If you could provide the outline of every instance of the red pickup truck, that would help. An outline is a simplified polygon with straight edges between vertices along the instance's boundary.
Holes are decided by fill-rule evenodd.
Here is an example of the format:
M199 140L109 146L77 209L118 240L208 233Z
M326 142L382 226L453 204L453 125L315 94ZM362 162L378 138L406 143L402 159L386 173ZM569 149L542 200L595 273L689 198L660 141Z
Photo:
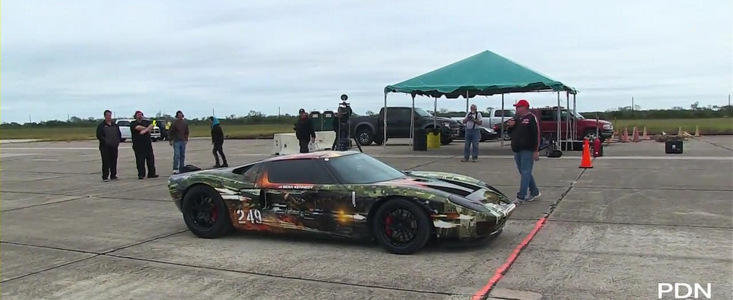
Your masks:
M613 131L613 127L611 122L605 120L587 119L578 113L574 114L563 107L561 113L560 131L562 139L565 139L568 121L577 123L577 137L568 136L573 139L580 140L587 137L590 140L594 140L597 132L601 141L612 136ZM552 140L556 139L557 135L557 107L547 107L543 108L533 108L529 110L537 117L540 124L543 136ZM494 128L497 132L501 131L499 123ZM508 126L505 123L505 128Z

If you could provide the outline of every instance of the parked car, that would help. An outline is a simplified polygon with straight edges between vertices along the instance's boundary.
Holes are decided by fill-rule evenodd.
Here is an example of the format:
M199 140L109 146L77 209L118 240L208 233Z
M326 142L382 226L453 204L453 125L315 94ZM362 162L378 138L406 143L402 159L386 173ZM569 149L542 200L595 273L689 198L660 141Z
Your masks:
M119 127L121 135L121 141L123 142L127 140L131 139L130 123L134 120L132 119L118 119L117 118L116 123Z
M496 131L489 127L487 127L482 124L482 125L478 127L481 133L481 137L479 141L483 142L490 139L496 138L498 135ZM462 123L464 117L451 117L451 119L456 121L460 123L459 134L456 139L465 139L465 124ZM482 121L485 122L484 119L486 118L482 118Z
M373 142L379 145L383 140L382 136L384 131L384 108L382 108L378 115L354 117L350 119L351 132L352 136L356 137L361 145L368 145ZM387 107L387 138L410 138L410 123L411 107ZM451 143L459 134L460 130L460 126L459 122L443 117L437 117L437 122L435 122L441 131L441 144L446 145ZM429 130L434 128L434 116L421 108L415 108L414 121L414 127Z
M389 252L401 254L415 253L433 239L458 240L475 240L499 235L516 206L501 192L483 181L460 174L424 171L402 172L368 155L357 152L325 151L276 157L236 167L183 173L170 176L168 188L173 201L182 214L183 221L193 234L202 238L215 238L223 236L234 230L274 233L299 232L315 233L344 238L363 239L375 239Z
M131 138L131 134L130 123L135 119L117 119L116 122L120 129L121 135L121 141L123 142ZM156 125L151 132L151 141L155 142L161 138L161 131Z
M153 142L155 142L161 139L161 131L159 127L155 125L150 133L150 137Z
M483 122L482 126L493 129L495 124L501 124L502 119L502 109L494 109L489 107L487 112L482 112L482 122ZM503 116L504 114L503 120L505 121L514 117L515 115L515 109L503 109Z
M560 134L564 139L566 127L568 123L568 119L572 122L576 122L577 126L577 136L569 136L575 140L580 140L587 137L590 140L594 140L597 132L600 140L603 141L612 136L613 130L613 126L611 122L605 120L595 119L587 119L578 113L574 114L567 109L561 107L561 125ZM557 135L557 107L545 107L543 108L534 108L530 110L537 118L540 124L542 131L542 136L551 140L555 140ZM500 131L500 124L494 125L494 130ZM509 127L505 123L505 128Z

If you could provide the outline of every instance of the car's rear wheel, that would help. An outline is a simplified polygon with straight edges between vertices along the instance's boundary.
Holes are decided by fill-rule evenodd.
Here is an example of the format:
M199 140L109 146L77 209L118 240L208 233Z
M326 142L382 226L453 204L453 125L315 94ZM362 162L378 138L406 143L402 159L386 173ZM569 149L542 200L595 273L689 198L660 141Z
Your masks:
M373 141L373 136L370 129L368 127L364 126L365 127L360 127L357 131L356 135L357 139L358 140L360 145L366 146L371 144Z
M184 220L189 230L197 236L203 238L216 238L228 234L232 229L231 222L224 202L219 193L207 186L199 185L191 188L186 194L183 200L183 206L182 208Z
M424 210L414 203L404 199L392 199L380 206L376 212L372 224L372 232L379 243L388 251L397 254L411 254L423 248L430 238L432 231L429 218Z

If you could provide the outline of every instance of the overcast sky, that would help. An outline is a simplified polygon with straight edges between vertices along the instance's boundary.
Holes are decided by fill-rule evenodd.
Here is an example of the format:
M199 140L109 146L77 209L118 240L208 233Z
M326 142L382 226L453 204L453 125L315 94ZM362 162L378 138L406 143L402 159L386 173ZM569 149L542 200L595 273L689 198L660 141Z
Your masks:
M218 116L243 115L252 110L268 113L296 113L298 109L335 109L340 93L347 93L356 113L380 109L385 85L397 83L488 49L580 90L577 103L580 111L601 110L629 105L632 96L643 109L685 106L697 101L704 105L726 105L733 86L733 1L445 1L441 2L313 1L29 1L2 1L1 64L1 117L3 122L58 119L65 120L68 115L101 117L103 109L112 109L118 117L130 116L137 108L152 116L159 111L171 114L181 108L190 118L210 115L213 108ZM524 97L536 105L551 105L556 99L552 93L507 95L508 104ZM471 99L481 108L500 105L499 96ZM438 106L461 111L466 102L442 99ZM389 94L390 105L409 105L409 95ZM418 106L432 109L432 100L418 97Z

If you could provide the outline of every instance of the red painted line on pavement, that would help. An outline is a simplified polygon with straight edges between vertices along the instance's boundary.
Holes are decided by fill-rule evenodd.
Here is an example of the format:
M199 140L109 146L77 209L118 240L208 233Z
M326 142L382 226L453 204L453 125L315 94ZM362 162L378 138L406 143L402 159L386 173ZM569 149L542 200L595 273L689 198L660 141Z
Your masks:
M526 247L536 234L543 226L548 218L546 217L541 217L536 223L532 230L514 249L508 257L503 265L496 269L494 275L490 278L488 282L482 289L478 291L472 296L472 300L479 300L484 299L490 291L508 270L517 258L521 251Z

